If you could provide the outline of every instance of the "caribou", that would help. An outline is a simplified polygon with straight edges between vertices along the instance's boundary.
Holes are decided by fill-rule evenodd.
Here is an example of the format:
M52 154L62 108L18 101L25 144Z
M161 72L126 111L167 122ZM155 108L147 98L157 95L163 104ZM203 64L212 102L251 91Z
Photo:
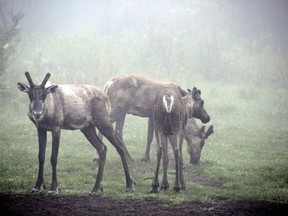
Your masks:
M110 113L111 107L108 96L101 90L94 86L84 85L53 85L45 86L50 76L48 72L40 85L35 85L29 73L26 71L25 75L30 85L30 87L20 82L16 83L19 90L28 94L30 100L29 107L28 116L37 128L39 148L38 157L39 164L38 171L38 177L35 186L31 192L34 193L41 191L42 189L46 189L43 176L47 136L47 131L51 131L52 135L52 151L51 155L52 175L52 180L49 194L58 194L59 187L57 179L57 173L56 169L61 129L72 130L80 130L91 144L97 151L99 155L99 166L95 184L92 190L91 195L99 195L103 190L101 183L103 176L107 148L97 135L95 127L103 134L116 149L121 158L126 178L126 191L133 191L134 186L134 182L130 174L127 161L124 153L122 141L117 136L110 121Z
M190 156L190 164L195 165L197 165L199 161L201 156L201 152L204 146L205 142L205 141L210 135L214 133L213 126L211 124L205 133L205 126L200 127L196 119L194 118L190 118L187 120L187 124L183 130L183 136L187 144L187 150Z
M176 174L175 175L174 192L180 192L180 190L185 190L185 186L183 172L182 144L183 136L183 131L187 123L188 118L196 117L204 120L202 121L208 122L209 120L208 115L203 106L203 101L200 96L202 92L195 87L194 86L193 91L189 90L186 96L182 97L180 92L172 88L165 88L157 94L153 107L153 119L155 131L155 135L157 142L157 163L152 185L151 193L157 193L159 186L159 180L158 178L161 160L163 155L163 177L160 189L168 190L169 186L167 175L168 161L169 161L168 154L168 148L167 141L169 140L174 153L175 165Z
M146 150L142 160L142 161L150 162L150 151L151 145L153 138L154 133L153 114L153 104L158 93L162 91L163 88L172 88L180 92L181 97L187 95L187 91L183 90L178 84L171 82L163 82L154 80L146 77L134 75L120 75L106 82L104 87L104 91L109 97L111 105L111 120L113 123L116 122L115 130L119 138L123 141L123 128L125 120L126 114L131 114L137 116L144 117L148 117L148 128ZM202 113L202 115L198 117L204 123L208 122L210 118L207 113ZM133 161L130 155L125 150L128 161Z

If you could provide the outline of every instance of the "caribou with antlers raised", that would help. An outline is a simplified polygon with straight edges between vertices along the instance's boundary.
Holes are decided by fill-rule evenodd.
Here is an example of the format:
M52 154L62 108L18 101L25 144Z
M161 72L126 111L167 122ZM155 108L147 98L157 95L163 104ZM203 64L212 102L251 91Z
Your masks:
M38 192L45 188L43 176L47 136L47 131L52 131L52 152L51 156L52 174L52 180L49 193L58 194L58 186L56 169L61 129L73 130L80 129L88 140L97 151L99 155L99 166L96 181L91 194L99 194L103 189L101 185L106 157L106 150L107 148L99 138L96 133L95 126L104 135L117 150L121 158L124 169L126 180L126 191L132 191L134 186L134 182L130 175L128 166L124 152L122 143L117 137L110 119L109 113L111 108L109 100L106 94L96 87L87 85L53 85L46 87L45 86L50 76L48 72L40 85L35 85L32 80L30 75L27 71L25 75L31 87L29 87L22 83L18 82L17 86L19 90L28 94L30 101L28 115L37 128L39 144L39 155L38 153L39 162L38 177L34 188L31 192Z

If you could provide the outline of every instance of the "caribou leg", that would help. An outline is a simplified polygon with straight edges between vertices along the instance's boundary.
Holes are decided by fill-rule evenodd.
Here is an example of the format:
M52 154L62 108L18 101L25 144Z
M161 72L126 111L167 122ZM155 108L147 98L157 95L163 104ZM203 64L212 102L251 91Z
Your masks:
M126 114L123 115L119 118L116 120L115 130L117 137L123 141L123 130L125 119Z
M94 122L96 123L96 126L99 130L109 141L116 149L121 158L122 164L124 169L126 181L126 191L133 191L134 189L134 181L131 176L126 158L124 145L122 141L116 136L115 132L111 123L107 121L103 120L101 121Z
M99 195L99 193L103 191L103 189L101 185L101 180L102 182L104 168L105 164L107 147L106 147L97 135L96 132L94 125L89 125L81 130L81 131L92 145L97 151L99 156L98 167L98 171L96 181L93 189L92 190L91 194L95 195Z
M161 188L159 189L167 190L169 187L168 179L167 174L168 165L169 161L168 152L167 137L165 136L164 138L164 135L162 141L163 157L163 177L161 185Z
M52 167L52 181L49 193L57 195L58 194L58 190L57 173L57 162L59 146L60 138L60 134L61 130L60 127L59 127L52 129L52 148L51 159L50 159Z
M186 190L186 188L184 180L183 165L184 165L183 162L182 148L183 144L183 134L181 134L180 143L180 159L179 161L180 165L179 163L180 179L181 189L184 190Z
M124 169L126 181L126 191L134 191L134 185L135 183L131 176L126 158L124 149L124 145L120 139L113 133L113 127L110 128L107 128L100 132L104 133L103 134L110 142L116 149L121 158L122 164ZM108 131L106 130L108 129Z
M46 151L47 135L47 131L42 130L38 128L37 127L38 135L39 148L38 155L39 166L38 169L38 176L35 187L32 189L31 193L35 193L39 192L43 189L46 189L44 182L43 174L44 170L45 156Z
M117 119L116 122L115 128L116 136L120 139L123 144L123 147L125 154L126 157L128 162L134 162L126 147L126 146L123 140L123 130L125 119L126 114L124 114L124 115Z
M175 160L175 167L176 171L175 178L174 191L179 193L182 188L181 189L180 178L180 149L179 145L180 143L180 139L179 135L175 135L175 137L172 142L175 147L176 148L173 148Z
M123 145L123 147L127 161L130 162L134 162L126 147L126 146L123 140L123 129L124 125L125 115L124 116L117 120L116 123L115 129L116 133L116 136L122 141ZM100 139L101 140L103 139L103 135L99 130L98 136ZM93 160L98 161L98 156L96 153L96 158Z
M146 150L144 156L143 154L143 158L142 161L149 162L150 162L150 152L151 144L153 139L154 131L154 126L153 119L154 118L150 117L148 119L148 126L147 141Z
M162 143L163 136L159 132L155 132L155 134L157 141L157 160L156 169L154 175L154 176L151 187L152 187L152 189L150 193L158 193L159 183L159 171L161 162L162 154L163 150Z

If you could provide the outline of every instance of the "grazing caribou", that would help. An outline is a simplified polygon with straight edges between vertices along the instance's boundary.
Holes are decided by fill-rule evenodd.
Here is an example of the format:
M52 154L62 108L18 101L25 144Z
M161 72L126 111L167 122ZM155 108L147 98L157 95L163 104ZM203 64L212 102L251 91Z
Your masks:
M205 141L214 131L213 130L213 125L210 125L207 131L205 133L205 125L200 128L195 118L191 118L187 120L187 124L183 130L183 134L184 138L187 143L187 150L190 156L190 164L197 165L200 159L201 155L202 148L204 147Z
M206 111L203 106L203 101L200 96L201 91L194 87L192 92L190 89L184 98L179 91L171 88L165 88L157 94L153 107L153 119L155 131L155 135L157 142L157 163L155 173L152 184L152 189L151 193L157 193L159 186L159 180L158 178L160 165L163 153L163 180L160 188L166 190L170 187L167 178L167 171L169 158L168 157L168 148L167 144L168 140L172 146L174 154L176 174L174 188L174 192L180 192L180 190L185 190L185 186L183 172L182 144L183 138L183 130L187 123L188 118L196 117L202 119L206 124L210 119Z
M52 131L52 152L51 156L52 174L52 180L49 193L58 194L58 186L56 169L61 129L72 130L80 129L88 140L97 151L99 155L99 166L95 184L91 194L99 194L103 189L101 185L106 157L106 147L99 138L96 133L95 126L104 135L117 150L121 158L125 173L126 181L126 191L132 191L134 186L134 182L130 175L128 166L123 149L123 144L117 137L110 119L109 112L111 108L108 97L101 90L96 87L87 85L52 85L45 87L50 75L48 72L40 85L35 85L30 76L29 72L26 72L25 75L31 87L29 87L22 83L18 82L17 86L19 90L28 94L30 101L28 115L37 128L38 133L39 149L38 157L39 161L38 178L35 186L32 192L38 192L45 188L43 176L43 170L45 158L47 135L47 131Z
M146 150L144 155L142 161L150 162L150 149L153 138L154 126L152 117L153 113L153 104L158 93L164 88L173 88L179 91L182 96L184 96L188 93L186 91L180 88L180 86L175 83L169 82L162 82L151 79L146 77L133 75L122 75L114 78L106 83L104 87L104 91L109 97L111 105L111 121L116 123L115 129L118 136L123 142L123 128L126 114L131 114L137 116L144 117L148 117L148 130ZM202 116L200 120L204 123L206 123L209 116L208 117L207 113ZM132 159L127 152L127 159L132 161Z

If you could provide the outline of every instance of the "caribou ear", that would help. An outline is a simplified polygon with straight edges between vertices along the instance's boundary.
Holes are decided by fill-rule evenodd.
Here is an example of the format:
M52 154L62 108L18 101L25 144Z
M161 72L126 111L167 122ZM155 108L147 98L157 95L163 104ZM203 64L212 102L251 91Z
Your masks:
M58 87L58 85L53 85L48 87L44 90L46 90L46 94L51 93L57 92L56 91Z
M194 100L198 100L200 97L201 91L199 95L199 90L195 87L193 87L192 94L192 96Z
M179 86L178 87L178 88L182 97L186 96L187 94L188 93Z
M187 89L187 93L188 91L187 95L190 95L188 96L193 98L193 91L192 93L191 89Z
M18 82L17 85L17 86L20 91L28 93L29 89L29 87L22 83Z

